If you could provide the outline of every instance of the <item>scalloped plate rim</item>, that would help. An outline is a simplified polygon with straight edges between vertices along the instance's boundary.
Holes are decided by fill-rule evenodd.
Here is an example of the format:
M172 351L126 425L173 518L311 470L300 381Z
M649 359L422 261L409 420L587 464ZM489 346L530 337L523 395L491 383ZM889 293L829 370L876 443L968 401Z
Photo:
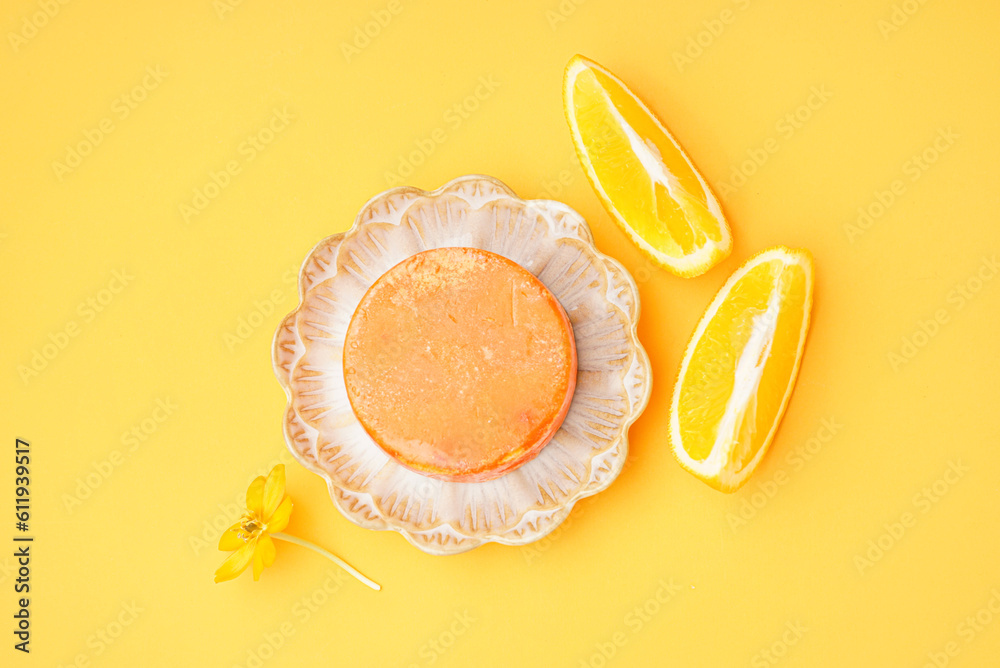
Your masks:
M331 500L341 515L359 527L379 531L393 531L402 535L407 542L423 552L437 556L461 554L491 542L511 546L521 546L540 540L560 526L578 502L606 490L620 475L628 458L630 446L629 431L648 406L652 391L652 371L649 357L638 336L638 324L641 313L639 291L634 278L621 262L597 249L586 220L570 206L557 200L519 198L503 181L484 174L467 174L448 181L434 190L426 191L414 186L397 186L383 191L370 198L361 206L350 228L324 237L308 251L298 271L299 304L282 318L272 338L271 347L273 371L286 396L285 416L282 420L282 431L287 448L294 459L326 482ZM413 531L380 517L381 526L373 526L357 513L346 508L333 491L337 489L356 495L368 493L342 489L328 473L305 458L292 444L287 428L289 411L297 414L290 385L274 354L286 319L299 310L306 293L304 273L317 250L339 237L341 242L363 226L362 216L377 202L402 193L411 193L419 197L434 197L459 184L470 181L485 181L505 192L511 198L551 214L552 209L575 218L584 236L580 238L603 263L614 265L634 296L634 311L629 320L629 340L634 343L635 363L645 371L644 389L622 420L621 435L618 439L618 450L606 478L592 487L585 485L568 499L549 511L528 510L524 515L563 515L560 519L534 530L526 530L520 536L508 538L501 534L486 533L478 536L462 536L469 544L456 549L434 549L434 544L416 541L413 535L436 529L441 525L436 525L425 531Z

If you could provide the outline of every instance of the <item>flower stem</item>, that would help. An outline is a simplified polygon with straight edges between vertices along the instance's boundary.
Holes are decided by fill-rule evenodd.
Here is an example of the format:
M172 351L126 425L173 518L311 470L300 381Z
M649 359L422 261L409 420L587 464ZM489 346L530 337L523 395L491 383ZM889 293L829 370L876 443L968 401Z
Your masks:
M312 550L331 560L362 583L376 591L380 591L382 586L366 577L346 562L340 558L326 550L310 542L291 535L279 532L269 534L274 538L302 546Z

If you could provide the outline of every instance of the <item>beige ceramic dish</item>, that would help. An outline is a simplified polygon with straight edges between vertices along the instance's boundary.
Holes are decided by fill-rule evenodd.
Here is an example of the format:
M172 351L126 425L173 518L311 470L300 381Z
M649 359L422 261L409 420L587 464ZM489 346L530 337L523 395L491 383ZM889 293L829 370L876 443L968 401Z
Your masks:
M274 369L289 398L284 429L289 450L303 465L326 479L333 502L345 516L364 528L399 531L410 543L431 554L456 554L490 541L519 546L541 538L565 519L575 502L605 489L620 473L627 455L627 430L648 403L651 379L650 363L635 334L639 309L636 283L619 263L596 250L587 224L575 211L556 201L519 199L503 183L486 176L465 176L429 193L413 188L394 188L375 197L363 207L350 231L324 239L307 257L299 275L300 305L278 326L273 345ZM572 322L578 354L577 386L568 414L559 430L535 458L495 479L483 482L450 482L421 475L392 459L369 437L351 410L344 381L343 342L352 314L368 288L386 271L416 252L446 246L472 246L503 255L533 273L559 300Z

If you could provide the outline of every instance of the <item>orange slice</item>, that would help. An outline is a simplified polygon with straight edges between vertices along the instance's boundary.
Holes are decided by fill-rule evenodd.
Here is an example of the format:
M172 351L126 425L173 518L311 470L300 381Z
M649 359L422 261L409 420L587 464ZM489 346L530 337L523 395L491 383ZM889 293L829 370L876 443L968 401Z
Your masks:
M719 204L710 187L672 134L620 80L596 63L576 54L570 61L565 72L563 93L564 109L578 156L591 184L611 216L639 247L656 262L679 276L690 277L702 274L727 256L733 247L730 229Z
M674 454L684 468L709 485L724 492L733 492L745 483L768 449L788 402L798 372L809 326L813 287L813 262L808 252L778 246L753 256L727 280L701 319L685 351L671 403L669 432Z

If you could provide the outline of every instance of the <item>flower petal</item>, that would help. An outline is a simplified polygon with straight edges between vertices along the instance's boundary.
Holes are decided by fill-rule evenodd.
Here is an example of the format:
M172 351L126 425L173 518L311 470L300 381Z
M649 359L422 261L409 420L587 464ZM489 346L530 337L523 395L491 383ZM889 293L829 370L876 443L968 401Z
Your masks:
M259 537L257 549L254 555L260 555L264 566L270 566L274 563L276 555L276 549L272 537L266 533L264 533Z
M246 541L239 537L241 530L241 522L237 522L227 529L222 535L219 542L219 550L224 551L231 551L239 549L245 545Z
M215 582L217 583L233 579L243 572L247 567L252 559L257 541L253 540L248 542L227 558L215 573Z
M287 527L293 506L291 498L286 496L271 517L267 525L267 530L272 533L283 531Z
M259 476L252 481L247 491L246 500L247 510L261 518L263 505L262 501L265 484L265 477Z
M268 523L270 518L278 507L284 495L285 489L285 469L283 464L278 464L272 469L267 478L263 491L263 512L261 516L264 523Z
M253 577L254 581L259 581L260 575L264 568L263 559L262 560L260 549L254 551L253 558Z

